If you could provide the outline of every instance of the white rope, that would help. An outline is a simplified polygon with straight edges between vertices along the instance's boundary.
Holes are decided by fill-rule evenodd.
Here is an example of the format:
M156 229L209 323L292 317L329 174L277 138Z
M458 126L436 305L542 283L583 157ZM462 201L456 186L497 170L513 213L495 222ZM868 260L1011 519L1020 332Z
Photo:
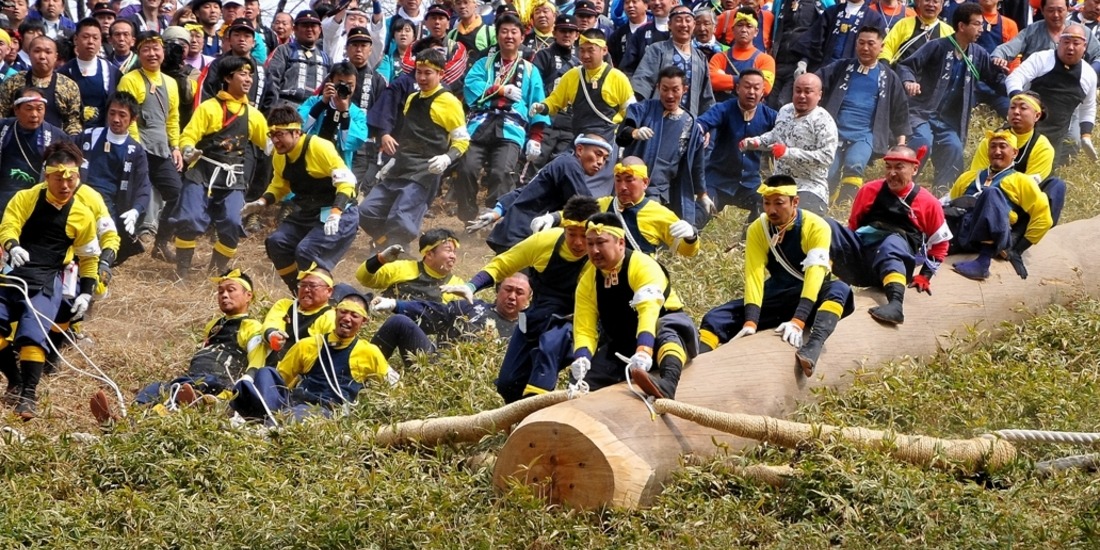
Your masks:
M279 426L278 422L274 414L266 402L263 396L254 383L254 381L248 378L243 377L237 382L245 382L251 386L255 396L258 398L267 416L271 420L273 428L278 428Z
M1041 474L1050 474L1072 469L1085 469L1095 467L1100 464L1100 454L1095 454L1075 455L1041 462L1036 465L1036 470Z
M616 352L614 355L626 364L625 369L625 378L629 391L642 400L649 412L651 420L655 420L657 416L657 413L650 401L649 396L635 389L632 383L630 373L630 359L621 354Z
M1100 444L1100 433L1047 431L1042 430L1009 429L996 431L991 435L1016 443L1042 443L1088 445Z
M7 280L15 281L22 284L0 283L0 287L14 288L20 291L26 299L26 305L29 310L34 313L36 321L43 333L47 335L46 341L51 349L55 352L62 363L78 373L100 381L109 386L115 393L119 403L121 416L125 418L128 412L123 395L118 385L93 361L88 356L71 336L51 319L48 318L34 307L31 301L27 282L23 279L9 274L0 275ZM50 332L43 323L43 319L47 320L51 328L56 327L60 332L78 352L99 374L97 375L83 370L70 363L53 343L48 336Z

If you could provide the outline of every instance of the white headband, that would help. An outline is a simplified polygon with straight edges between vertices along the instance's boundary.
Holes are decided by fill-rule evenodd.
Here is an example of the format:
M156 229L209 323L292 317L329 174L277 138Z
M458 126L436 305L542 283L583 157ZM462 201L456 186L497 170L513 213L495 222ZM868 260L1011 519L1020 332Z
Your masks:
M28 103L41 103L45 104L47 103L46 99L40 96L25 96L15 100L12 106L17 106Z
M605 149L609 153L613 152L610 144L604 141L587 137L585 134L580 134L575 139L574 145L587 145L596 146Z

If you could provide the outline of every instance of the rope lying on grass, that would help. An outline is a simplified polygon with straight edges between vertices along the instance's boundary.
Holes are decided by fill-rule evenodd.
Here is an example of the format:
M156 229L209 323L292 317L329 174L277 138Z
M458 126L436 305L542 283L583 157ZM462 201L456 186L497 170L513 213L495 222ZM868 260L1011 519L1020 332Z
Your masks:
M724 413L665 399L658 399L653 406L658 412L671 414L723 432L788 448L796 448L806 443L833 437L862 448L883 451L900 460L913 464L945 470L960 468L966 472L999 468L1015 460L1016 450L1012 444L1002 439L982 437L960 440L954 440L899 434L893 432L860 428L844 428L826 425L815 425L781 420L769 417L734 413Z
M396 446L414 443L431 446L440 443L447 443L476 441L486 435L506 429L538 410L568 400L567 391L555 391L523 399L496 409L481 412L471 415L405 421L391 426L383 426L374 437L375 444L386 446Z
M1100 443L1100 433L1078 432L1067 432L1017 429L998 430L991 434L1011 442L1020 443L1042 443L1088 445Z

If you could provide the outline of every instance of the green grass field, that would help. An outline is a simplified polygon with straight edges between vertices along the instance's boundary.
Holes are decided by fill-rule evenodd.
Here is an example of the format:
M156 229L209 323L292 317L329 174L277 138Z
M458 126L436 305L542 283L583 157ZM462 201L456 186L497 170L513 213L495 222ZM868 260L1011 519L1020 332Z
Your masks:
M1091 473L1073 472L1045 479L1033 473L1034 462L1086 451L1048 446L1021 448L1020 460L1001 471L972 478L919 468L837 444L822 444L794 452L769 447L684 467L671 480L649 509L578 511L546 504L523 486L499 494L492 486L492 458L506 438L498 434L471 445L394 449L374 447L364 435L382 425L407 419L466 414L500 406L492 384L504 347L498 344L462 343L405 370L397 389L367 389L350 415L336 420L310 421L264 435L252 429L233 429L224 414L191 410L161 418L133 408L128 420L103 433L88 417L87 400L99 385L68 370L45 381L44 418L23 425L5 410L0 421L25 433L28 440L0 445L0 548L27 547L82 548L671 548L675 547L878 548L911 544L917 547L1096 547L1100 538L1100 481ZM860 373L844 392L821 392L794 415L795 420L879 428L944 437L970 437L1006 427L1094 431L1100 403L1098 377L1100 300L1084 298L1066 307L1055 307L1022 325L1007 327L995 338L972 332L929 361L904 360ZM141 258L119 269L112 294L88 326L90 357L119 382L127 399L145 382L168 378L184 369L203 321L215 314L212 287L203 281L167 284L169 267ZM736 240L742 216L728 214L706 230L704 249L699 258L669 260L673 279L694 317L741 292L740 257L723 251ZM1063 222L1097 215L1100 169L1080 158L1062 171L1072 183ZM283 293L254 237L245 243L240 261L257 279L256 315ZM737 465L790 464L796 473L787 486L776 488L737 476ZM468 276L478 270L488 251L467 239L461 273ZM356 249L336 273L347 281L365 252ZM72 432L92 432L102 437L92 444L73 440Z

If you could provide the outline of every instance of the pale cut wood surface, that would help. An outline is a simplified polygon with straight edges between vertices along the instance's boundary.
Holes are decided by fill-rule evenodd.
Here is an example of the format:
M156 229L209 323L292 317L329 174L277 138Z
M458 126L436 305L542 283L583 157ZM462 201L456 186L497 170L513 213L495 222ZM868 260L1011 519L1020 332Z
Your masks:
M1000 322L1026 319L1049 305L1100 292L1100 221L1099 217L1056 227L1024 256L1031 276L1022 281L1007 262L995 261L990 279L980 283L965 279L952 271L949 264L969 257L950 257L932 282L932 297L908 290L905 303L905 323L897 327L884 327L869 316L866 309L884 300L880 291L858 290L855 313L843 320L827 343L813 380L805 381L795 366L794 351L769 329L698 357L685 369L677 393L677 400L711 409L786 418L800 401L812 399L812 387L844 387L851 383L852 370L862 365L870 369L905 356L927 357L948 346L971 327L994 330ZM736 451L754 443L666 415L652 422L644 405L621 384L529 415L510 435L495 464L494 483L502 491L514 483L529 484L549 501L587 509L609 505L630 508L648 505L685 454L711 456L725 446Z

